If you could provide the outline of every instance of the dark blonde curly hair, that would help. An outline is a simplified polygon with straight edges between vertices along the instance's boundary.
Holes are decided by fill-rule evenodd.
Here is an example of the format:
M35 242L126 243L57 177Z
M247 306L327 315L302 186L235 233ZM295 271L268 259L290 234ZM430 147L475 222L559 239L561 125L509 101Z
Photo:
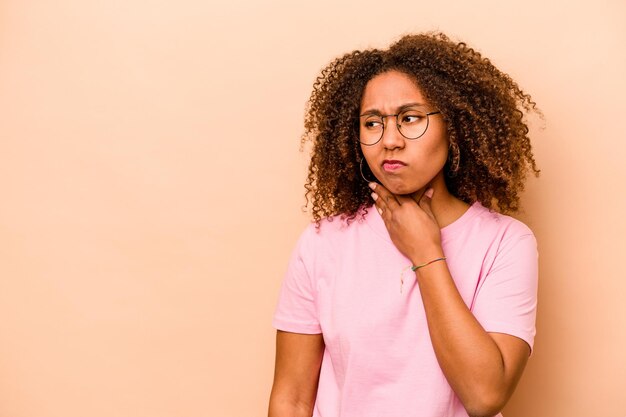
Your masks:
M527 169L540 176L533 155L524 114L534 110L540 114L531 98L506 74L500 71L486 58L463 42L455 43L441 32L405 36L385 50L372 49L347 53L331 62L316 79L307 107L302 145L309 141L313 143L311 160L305 185L307 205L312 203L312 215L319 227L320 218L341 215L341 219L353 220L361 210L371 205L370 190L361 176L359 164L364 158L359 145L357 123L362 95L368 81L378 74L392 70L404 73L413 78L427 100L441 112L446 123L450 145L448 160L444 167L446 185L451 194L469 204L477 200L485 207L497 210L505 214L519 210L519 193L523 190Z

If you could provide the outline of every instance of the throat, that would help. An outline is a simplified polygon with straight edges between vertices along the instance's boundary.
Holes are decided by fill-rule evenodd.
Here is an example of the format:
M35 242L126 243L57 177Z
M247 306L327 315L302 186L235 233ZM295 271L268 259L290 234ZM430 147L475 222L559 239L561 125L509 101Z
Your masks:
M432 205L432 210L438 223L440 228L443 228L453 223L465 214L469 208L470 205L459 199L452 197L447 204L442 204L433 200Z

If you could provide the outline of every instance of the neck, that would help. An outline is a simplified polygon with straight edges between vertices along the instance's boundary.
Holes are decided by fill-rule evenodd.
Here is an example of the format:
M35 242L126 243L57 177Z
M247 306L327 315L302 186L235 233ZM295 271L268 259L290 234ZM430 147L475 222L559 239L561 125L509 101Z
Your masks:
M423 188L412 194L413 199L421 197L428 188L433 188L434 191L431 202L431 209L440 228L442 228L454 222L466 212L470 205L466 203L449 193L443 175L443 171L439 171L441 172L428 184Z

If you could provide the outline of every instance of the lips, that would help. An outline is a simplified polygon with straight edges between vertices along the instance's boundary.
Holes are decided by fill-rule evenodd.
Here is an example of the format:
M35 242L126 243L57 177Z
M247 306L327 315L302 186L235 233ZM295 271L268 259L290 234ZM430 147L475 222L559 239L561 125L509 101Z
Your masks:
M407 164L401 161L397 160L384 160L382 164L382 166L383 170L387 172L391 172L399 169L407 165Z

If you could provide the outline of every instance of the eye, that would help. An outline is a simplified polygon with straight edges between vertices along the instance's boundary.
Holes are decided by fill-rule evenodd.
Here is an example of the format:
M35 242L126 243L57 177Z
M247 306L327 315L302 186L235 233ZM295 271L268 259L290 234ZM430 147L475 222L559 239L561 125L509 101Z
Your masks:
M378 129L383 126L382 125L382 120L379 118L368 118L363 121L363 127L367 129Z
M404 113L401 118L401 123L404 124L413 124L418 123L424 119L425 115L420 113L415 112L411 112L409 113Z

